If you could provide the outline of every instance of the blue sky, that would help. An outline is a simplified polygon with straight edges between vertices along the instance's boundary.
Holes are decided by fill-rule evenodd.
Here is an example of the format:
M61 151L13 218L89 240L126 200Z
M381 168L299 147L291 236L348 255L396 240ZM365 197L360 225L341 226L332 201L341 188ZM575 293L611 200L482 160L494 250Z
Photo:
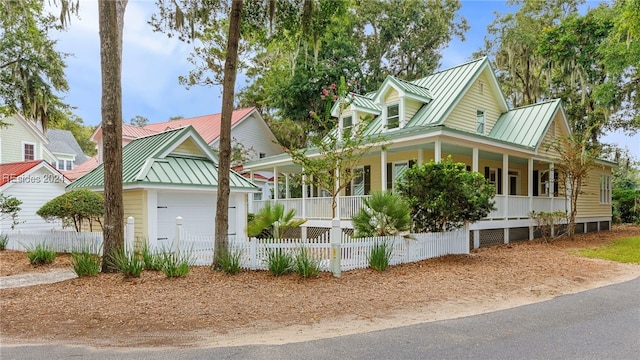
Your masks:
M221 112L221 87L194 87L187 89L178 83L178 76L187 75L192 66L187 60L192 45L185 44L174 38L170 39L161 33L154 33L147 23L155 8L155 2L151 0L129 0L125 14L123 54L123 121L127 122L136 115L147 117L152 122L166 121L169 117L179 115L188 117ZM54 36L58 39L58 50L72 54L67 60L67 73L70 89L65 98L66 102L75 107L75 113L83 119L85 124L96 125L100 122L100 111L101 89L97 1L80 1L80 19L72 19L70 29ZM494 12L509 12L513 10L503 1L477 1L463 0L460 14L467 19L470 26L464 42L454 39L442 53L441 68L447 68L469 60L472 53L482 45L487 25L495 18ZM629 149L636 157L640 156L640 134L631 137L620 134L614 134L604 138L605 142L617 143ZM246 86L246 79L240 75L237 85L238 89ZM596 7L598 1L589 1L585 6Z

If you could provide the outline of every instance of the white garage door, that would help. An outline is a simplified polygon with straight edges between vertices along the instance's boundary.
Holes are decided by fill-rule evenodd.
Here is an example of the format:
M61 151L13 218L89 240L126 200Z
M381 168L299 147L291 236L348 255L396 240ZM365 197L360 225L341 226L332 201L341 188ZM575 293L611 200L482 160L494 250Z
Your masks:
M183 219L183 227L186 232L192 235L209 236L213 236L215 225L214 221L215 217L216 199L216 194L196 193L165 192L167 193L158 193L157 207L158 221L158 240L160 244L167 242L167 245L171 244L175 236L176 217L180 215Z

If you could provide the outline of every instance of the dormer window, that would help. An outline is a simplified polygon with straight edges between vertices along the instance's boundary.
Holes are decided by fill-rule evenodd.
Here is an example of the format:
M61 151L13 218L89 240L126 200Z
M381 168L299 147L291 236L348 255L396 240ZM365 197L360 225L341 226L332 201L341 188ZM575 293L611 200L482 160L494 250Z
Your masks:
M392 104L387 106L386 109L387 125L387 129L393 129L398 128L400 123L399 105L397 102L396 104Z
M346 132L347 131L352 127L353 123L353 117L351 116L346 116L344 117L343 118L343 128Z
M476 123L477 129L477 133L480 134L484 135L485 131L485 120L484 111L480 110L477 110Z

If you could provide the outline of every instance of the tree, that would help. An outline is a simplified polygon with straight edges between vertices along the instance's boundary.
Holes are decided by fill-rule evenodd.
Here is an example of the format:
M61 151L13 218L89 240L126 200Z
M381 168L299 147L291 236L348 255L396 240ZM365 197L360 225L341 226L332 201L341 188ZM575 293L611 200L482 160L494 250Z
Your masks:
M285 234L287 230L298 227L306 222L306 219L294 219L295 214L295 210L292 209L285 213L284 205L279 203L273 204L268 203L265 207L260 210L255 216L253 220L248 223L248 235L252 237L258 236L262 234L268 234L273 239L279 239Z
M180 115L176 115L178 116L171 116L168 120L170 121L179 120L184 118L184 116Z
M360 237L377 236L390 236L399 234L400 232L409 230L411 226L411 213L408 205L403 198L394 193L388 191L386 192L373 192L369 198L363 199L364 206L352 217L352 221L356 236Z
M102 83L102 118L104 173L104 233L103 254L104 258L102 272L116 272L113 259L124 246L124 214L122 194L122 97L121 78L123 21L127 0L100 0L98 5L99 15L99 25Z
M149 119L145 117L140 115L137 115L130 119L130 124L134 126L140 127L144 127L145 126L149 123Z
M11 229L14 229L17 224L21 223L18 219L18 214L22 208L20 206L23 202L15 197L16 196L6 195L0 193L0 221L8 218L11 219Z
M406 198L410 208L415 232L441 232L461 228L464 224L477 221L487 216L494 208L494 202L491 200L495 194L495 188L481 173L468 171L464 163L453 162L449 156L438 164L433 161L421 166L414 166L404 171L398 186L399 194Z
M589 141L592 131L591 129L586 129L582 132L575 132L568 136L559 138L556 142L549 146L558 154L554 161L554 171L558 173L558 181L565 186L565 196L569 199L571 210L568 215L568 235L571 239L574 233L576 215L579 195L582 193L582 187L589 174L590 170L594 167L600 153L601 147Z
M63 194L45 203L36 213L44 219L48 221L58 219L62 221L64 225L72 223L76 231L80 232L82 228L82 224L84 220L89 221L90 227L90 231L93 231L92 224L94 220L100 223L100 219L104 214L105 205L103 196L99 194L86 189L76 189Z
M291 157L293 163L302 167L301 173L306 176L308 181L317 187L328 191L332 198L332 218L337 217L337 200L339 195L351 182L356 174L351 170L359 165L361 159L374 145L380 139L369 136L365 134L368 125L373 120L371 116L358 120L351 129L341 130L336 125L336 118L332 119L330 113L331 105L335 102L339 103L341 108L348 105L351 95L347 94L345 81L342 77L339 85L331 84L330 89L323 89L323 96L326 102L325 119L315 116L316 121L320 123L319 128L331 129L325 137L318 136L311 140L312 147L297 149L284 149Z
M57 18L45 10L44 0L32 0L14 1L2 0L0 4L0 60L0 114L6 115L20 112L27 118L41 121L45 129L52 110L66 108L58 94L68 90L68 84L64 74L66 54L59 52L55 49L56 42L49 37L50 30L63 28L68 15L77 10L77 6L65 0L61 1L63 9L59 24Z

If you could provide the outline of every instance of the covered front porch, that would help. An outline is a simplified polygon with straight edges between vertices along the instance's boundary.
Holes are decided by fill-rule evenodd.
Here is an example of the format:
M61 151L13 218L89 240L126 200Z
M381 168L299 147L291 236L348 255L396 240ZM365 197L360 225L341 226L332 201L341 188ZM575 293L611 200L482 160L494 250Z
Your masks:
M422 165L424 161L438 160L450 155L453 161L465 163L468 170L483 173L490 182L496 186L495 209L484 220L489 221L520 220L529 219L531 212L569 211L569 205L563 194L564 186L557 181L553 163L548 157L536 154L532 150L505 144L501 147L478 143L474 137L448 133L445 129L430 134L429 138L418 138L398 144L387 144L374 149L363 157L360 166L354 169L354 178L338 196L336 214L345 227L351 227L350 219L363 205L363 201L373 190L384 191L393 190L403 171L414 165ZM291 179L302 169L281 155L270 163L266 162L257 167L250 167L251 171L269 170L278 175L274 177L270 193L263 192L261 199L250 199L249 211L256 213L268 203L282 203L287 210L294 209L297 218L306 218L317 227L332 218L332 199L321 189L315 188L310 180L300 176L297 182Z

